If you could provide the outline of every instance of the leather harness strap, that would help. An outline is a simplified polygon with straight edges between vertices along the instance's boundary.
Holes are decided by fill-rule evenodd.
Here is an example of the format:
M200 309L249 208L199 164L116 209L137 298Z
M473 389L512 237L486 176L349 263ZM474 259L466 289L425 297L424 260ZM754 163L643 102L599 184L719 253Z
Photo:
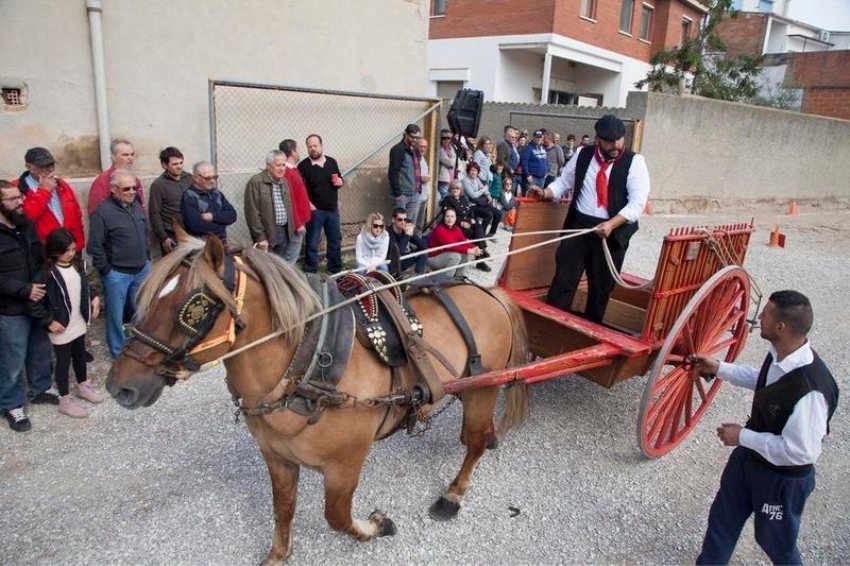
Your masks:
M477 349L477 345L472 332L466 320L454 300L439 286L429 287L430 293L439 300L460 332L468 348L467 369L469 376L477 375L485 372L486 370L481 363L481 356Z
M402 309L394 295L386 289L377 291L377 295L386 308L399 332L417 381L424 382L430 392L429 399L423 401L430 403L438 403L445 395L441 382L428 357L428 352L422 346L421 340L414 340L413 336L419 338L416 332L412 327L409 319Z

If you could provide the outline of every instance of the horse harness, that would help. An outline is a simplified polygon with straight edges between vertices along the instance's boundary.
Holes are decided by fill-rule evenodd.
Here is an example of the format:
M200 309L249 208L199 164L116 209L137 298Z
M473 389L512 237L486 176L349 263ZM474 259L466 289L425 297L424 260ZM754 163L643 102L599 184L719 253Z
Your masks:
M474 338L460 310L439 286L418 286L409 290L408 294L431 293L444 305L466 341L470 355L465 372L459 373L442 354L422 339L423 327L398 286L382 289L375 289L395 282L391 275L382 272L371 272L367 276L348 274L338 279L335 285L308 275L311 285L320 297L326 312L322 317L309 321L303 337L279 383L253 408L246 407L240 399L234 399L238 415L257 416L285 408L308 418L307 424L315 424L326 407L354 406L358 400L338 390L337 386L348 364L355 338L391 369L392 381L391 394L358 401L368 406L387 408L386 420L394 407L407 408L407 426L409 433L418 419L423 418L422 406L439 402L444 396L442 384L427 354L431 354L457 378L483 372ZM410 363L415 384L409 389L403 389L400 369ZM333 308L337 304L354 298L358 299L348 308Z
M190 291L176 312L176 325L187 337L186 345L176 350L134 325L127 327L129 337L142 343L165 355L156 365L152 365L148 360L131 349L129 341L125 346L124 354L149 367L153 367L156 373L166 378L171 385L177 380L186 379L194 372L199 370L201 366L192 356L225 343L232 347L238 333L246 326L240 317L244 304L244 298L247 285L247 273L237 267L243 264L241 257L227 254L224 260L224 270L220 280L234 298L235 309L228 309L231 319L223 333L211 338L207 338L221 313L227 308L224 302L209 291L206 286ZM191 255L183 260L183 264L190 265Z

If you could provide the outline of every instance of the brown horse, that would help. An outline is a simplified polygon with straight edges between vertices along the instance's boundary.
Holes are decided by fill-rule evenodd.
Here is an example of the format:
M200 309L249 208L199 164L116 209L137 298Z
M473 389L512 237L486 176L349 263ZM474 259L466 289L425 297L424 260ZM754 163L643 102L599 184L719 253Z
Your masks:
M405 367L393 387L390 368L351 336L335 336L334 340L352 342L349 361L335 390L346 399L340 406L321 411L317 420L289 409L286 401L264 405L279 385L305 331L305 321L321 310L320 300L305 276L272 254L247 248L233 270L221 242L211 235L206 242L185 237L178 248L155 265L139 292L136 325L120 356L115 360L107 379L107 389L121 406L133 409L154 404L166 386L188 376L201 365L225 357L228 387L245 411L245 420L268 466L272 484L275 525L272 547L264 563L282 561L292 553L291 536L300 467L305 466L321 472L325 484L325 518L332 528L362 541L396 532L392 521L375 511L366 521L352 518L350 509L362 466L374 440L389 435L402 424L409 407L370 402L413 387L411 368ZM494 370L524 363L528 344L520 310L496 290L486 291L473 285L456 285L445 290L460 307L474 335L484 365ZM494 416L498 387L465 390L460 396L464 410L461 441L468 448L461 469L444 495L430 508L433 518L446 519L456 515L478 460L495 439ZM439 345L439 353L454 368L466 367L467 349L459 331L442 306L432 296L416 295L409 302L424 327L424 340ZM509 386L499 433L523 422L527 401L524 385ZM428 354L442 382L456 379L435 356ZM202 288L210 300L186 301ZM242 277L237 290L227 280ZM247 345L246 349L227 358L227 354ZM256 341L282 331L264 343ZM190 333L203 327L194 339Z

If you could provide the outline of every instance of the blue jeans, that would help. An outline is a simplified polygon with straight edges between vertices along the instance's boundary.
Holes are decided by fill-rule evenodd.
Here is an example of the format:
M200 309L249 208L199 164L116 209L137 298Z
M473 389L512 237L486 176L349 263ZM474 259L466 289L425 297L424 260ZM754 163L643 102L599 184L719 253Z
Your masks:
M0 410L4 411L24 406L24 397L22 382L32 321L28 315L10 316L0 315Z
M272 252L281 257L287 262L291 264L295 264L299 257L304 237L304 235L296 233L295 237L291 239L289 237L287 226L278 226L276 232L276 237L271 249Z
M311 221L307 223L307 247L305 257L304 271L308 273L316 273L318 269L318 248L323 228L327 241L327 267L328 273L333 274L340 272L342 268L341 251L341 226L339 208L332 210L325 210L317 209L312 211Z
M114 269L101 278L104 290L105 308L107 322L106 337L108 348L113 359L117 358L124 346L124 338L123 327L125 304L135 313L136 307L136 295L140 286L150 269L150 262L149 260L137 274L122 273Z
M30 400L51 387L53 374L52 361L52 347L48 335L48 330L44 327L35 323L31 323L25 363L28 385L27 396Z

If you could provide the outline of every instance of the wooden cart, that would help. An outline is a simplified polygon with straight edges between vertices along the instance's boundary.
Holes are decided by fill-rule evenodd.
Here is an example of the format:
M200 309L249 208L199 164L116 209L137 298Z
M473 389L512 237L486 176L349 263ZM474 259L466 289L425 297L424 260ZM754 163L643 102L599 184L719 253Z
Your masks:
M698 375L689 358L693 354L709 354L730 362L735 360L743 349L749 333L750 283L742 266L754 226L744 223L711 228L676 228L665 237L652 282L632 275L620 274L628 285L648 285L638 290L616 285L602 324L597 324L545 304L545 296L554 273L557 242L512 255L507 260L497 283L522 307L529 332L530 349L536 360L525 365L467 378L445 385L446 392L455 393L471 387L518 381L529 383L577 373L607 388L630 377L649 373L637 421L637 439L641 450L647 457L658 457L670 451L687 436L701 418L720 387L720 380L706 381ZM514 234L561 229L567 210L567 203L554 204L520 199ZM551 239L552 235L513 237L511 251ZM583 312L587 289L583 281L574 297L573 310Z

